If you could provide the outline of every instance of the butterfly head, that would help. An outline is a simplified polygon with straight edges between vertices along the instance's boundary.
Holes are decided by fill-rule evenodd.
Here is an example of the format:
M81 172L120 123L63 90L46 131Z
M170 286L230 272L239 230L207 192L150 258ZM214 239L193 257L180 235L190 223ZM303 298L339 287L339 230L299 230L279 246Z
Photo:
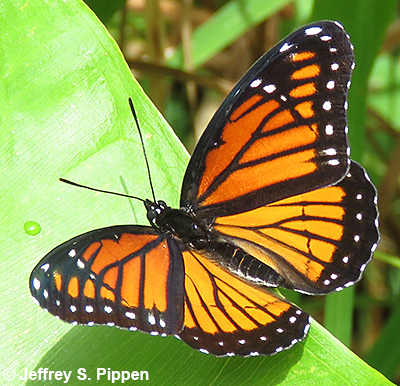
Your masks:
M153 227L159 228L158 222L157 219L160 218L165 210L172 209L168 207L168 206L165 202L161 200L156 202L153 202L149 200L145 200L144 204L146 208L147 212L147 218L150 223Z

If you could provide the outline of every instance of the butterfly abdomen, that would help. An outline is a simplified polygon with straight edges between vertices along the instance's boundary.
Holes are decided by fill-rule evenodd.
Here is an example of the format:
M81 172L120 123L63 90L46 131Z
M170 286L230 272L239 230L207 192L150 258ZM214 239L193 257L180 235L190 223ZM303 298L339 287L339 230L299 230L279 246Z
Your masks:
M214 241L209 244L208 249L203 252L213 261L224 268L229 272L236 275L239 278L253 285L259 285L269 287L275 287L282 286L286 280L273 269L240 248L228 243Z

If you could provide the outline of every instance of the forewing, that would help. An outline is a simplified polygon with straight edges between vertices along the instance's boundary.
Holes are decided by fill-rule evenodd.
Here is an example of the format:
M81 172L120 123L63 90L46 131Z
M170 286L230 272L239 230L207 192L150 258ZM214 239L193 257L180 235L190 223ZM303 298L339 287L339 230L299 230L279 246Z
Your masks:
M379 242L377 200L376 191L363 168L352 160L350 170L344 179L336 185L288 198L257 209L236 215L215 218L214 228L221 240L236 245L258 260L272 268L286 280L280 286L311 294L322 294L340 290L353 284L359 280Z
M189 164L184 180L181 198L181 207L187 207L200 216L206 216L216 213L233 214L253 209L288 197L333 184L342 179L348 170L347 111L347 94L354 62L353 47L348 36L340 24L332 22L318 22L301 28L283 40L256 62L233 89L210 122L198 143Z
M186 295L185 312L185 328L178 336L192 347L202 352L220 356L228 356L239 355L243 356L272 355L285 349L304 339L309 329L310 317L297 307L280 298L275 294L260 286L253 286L237 278L202 255L195 252L183 252L185 267L185 291Z
M182 330L183 324L184 286L184 270L181 252L173 240L148 227L138 226L116 226L92 231L74 238L58 246L44 257L32 271L30 279L30 288L33 296L43 308L67 322L89 324L103 324L158 334L175 334Z

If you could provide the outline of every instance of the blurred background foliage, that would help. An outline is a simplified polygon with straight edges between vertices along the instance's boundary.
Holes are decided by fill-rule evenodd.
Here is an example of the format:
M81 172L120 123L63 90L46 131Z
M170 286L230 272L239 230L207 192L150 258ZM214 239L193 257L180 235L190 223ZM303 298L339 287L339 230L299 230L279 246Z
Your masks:
M254 61L284 36L299 26L308 22L323 19L338 19L350 34L355 47L357 65L350 94L349 123L353 158L361 162L368 171L379 192L381 231L381 242L374 259L366 271L364 280L352 289L324 298L287 294L367 362L394 381L400 382L400 258L400 191L399 187L400 167L400 28L399 5L396 1L321 1L303 0L291 1L277 0L273 1L251 0L232 1L218 0L160 0L88 0L87 3L106 26L121 48L132 71L154 103L167 119L190 152L205 126L228 92Z

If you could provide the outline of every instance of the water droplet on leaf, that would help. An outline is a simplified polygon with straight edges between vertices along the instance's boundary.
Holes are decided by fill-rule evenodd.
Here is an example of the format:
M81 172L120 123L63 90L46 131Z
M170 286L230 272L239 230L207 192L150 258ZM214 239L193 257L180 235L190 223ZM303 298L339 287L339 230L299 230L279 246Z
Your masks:
M40 233L41 231L41 227L37 222L33 221L27 221L26 223L25 221L24 228L25 232L29 235L34 236Z

